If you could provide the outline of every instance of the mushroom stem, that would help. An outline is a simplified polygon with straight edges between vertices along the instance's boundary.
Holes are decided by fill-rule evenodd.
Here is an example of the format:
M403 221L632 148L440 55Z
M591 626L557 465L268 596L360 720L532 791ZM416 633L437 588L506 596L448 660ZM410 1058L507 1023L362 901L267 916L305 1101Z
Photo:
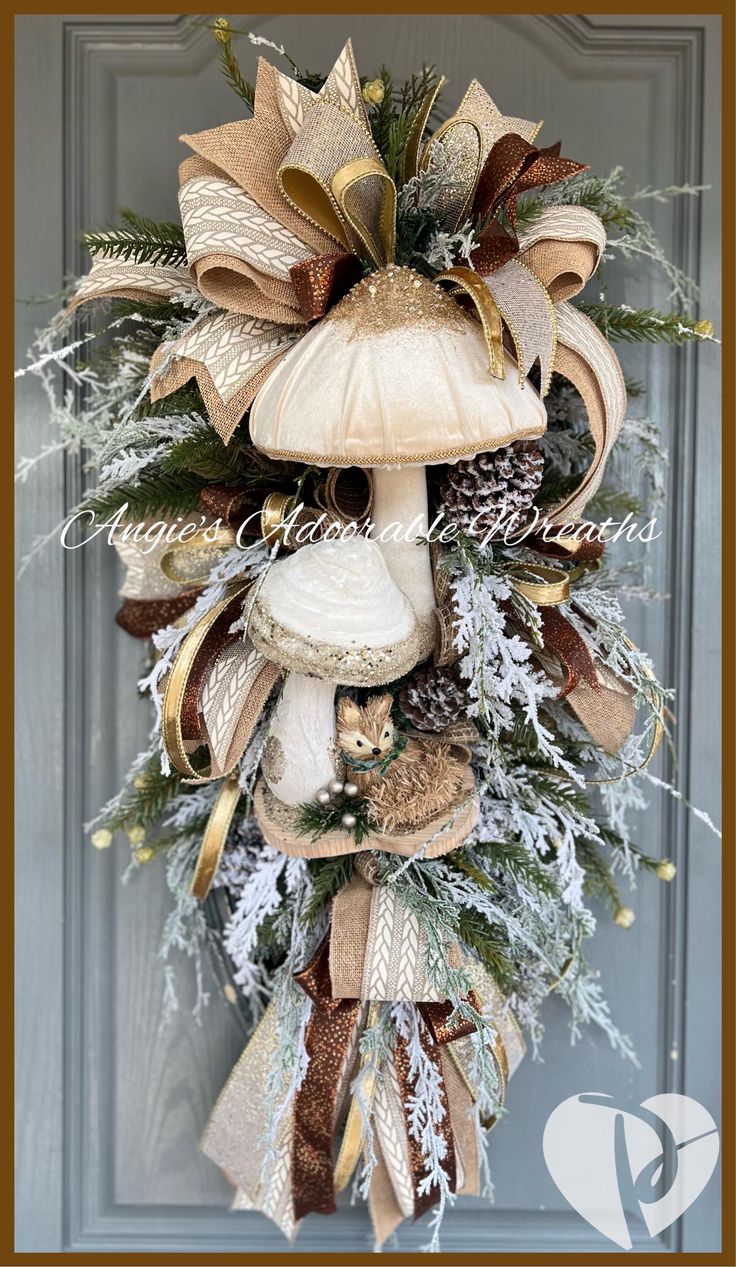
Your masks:
M394 581L410 602L419 625L422 645L422 658L430 653L435 643L435 592L428 544L420 539L429 529L426 475L424 466L373 467L373 503L371 516L374 526L373 536L381 550L388 569Z
M335 735L334 683L291 671L287 677L272 718L262 765L264 777L273 794L282 802L294 806L313 800L317 791L335 777Z

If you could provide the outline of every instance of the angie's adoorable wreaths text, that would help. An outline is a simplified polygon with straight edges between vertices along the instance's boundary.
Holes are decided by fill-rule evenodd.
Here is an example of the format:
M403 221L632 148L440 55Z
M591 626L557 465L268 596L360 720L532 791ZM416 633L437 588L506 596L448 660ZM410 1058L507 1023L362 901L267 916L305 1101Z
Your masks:
M643 340L674 343L713 338L711 324L691 316L695 288L665 257L641 209L647 200L698 192L690 188L624 194L621 170L602 177L537 140L537 123L505 116L476 80L452 114L442 106L443 79L431 67L399 85L385 68L373 79L360 78L349 42L328 75L306 74L276 46L277 65L260 59L255 88L243 77L227 21L212 24L225 75L240 99L237 121L190 136L180 171L180 225L124 211L119 226L85 234L93 264L31 356L64 447L81 450L96 481L72 516L83 537L109 530L126 571L117 623L149 644L143 688L155 705L150 744L90 830L98 849L122 829L131 843L131 866L163 864L174 901L162 935L167 1006L178 1006L173 957L183 950L195 963L199 1021L206 998L202 953L209 943L226 960L254 1032L206 1127L202 1147L235 1184L235 1208L262 1210L290 1236L309 1212L330 1213L349 1182L368 1201L378 1246L404 1220L430 1211L432 1248L447 1204L484 1188L485 1137L502 1113L508 1077L541 1036L540 1006L553 989L569 1007L573 1039L592 1021L626 1057L633 1050L612 1019L584 949L605 906L623 929L635 919L619 888L640 869L672 881L673 863L643 851L628 830L629 812L642 808L650 761L667 729L667 693L624 630L619 595L647 592L611 561L610 539L644 524L651 540L667 462L655 425L636 405L646 389L625 381L610 343ZM606 301L607 276L632 259L666 270L675 312L639 310ZM645 505L619 480L619 453L634 454L651 494ZM228 896L224 929L212 917L212 888Z

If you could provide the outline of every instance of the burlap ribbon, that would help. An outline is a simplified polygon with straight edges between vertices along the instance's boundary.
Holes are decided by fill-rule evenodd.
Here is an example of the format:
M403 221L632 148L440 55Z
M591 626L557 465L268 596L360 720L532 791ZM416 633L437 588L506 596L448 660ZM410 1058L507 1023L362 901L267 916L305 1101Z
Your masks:
M357 869L350 882L333 901L329 968L334 998L358 998L364 1001L409 1000L416 1002L442 1002L444 998L430 982L428 969L426 936L418 918L408 910L396 892L389 886L373 884ZM447 947L448 959L452 964L457 962L456 947Z

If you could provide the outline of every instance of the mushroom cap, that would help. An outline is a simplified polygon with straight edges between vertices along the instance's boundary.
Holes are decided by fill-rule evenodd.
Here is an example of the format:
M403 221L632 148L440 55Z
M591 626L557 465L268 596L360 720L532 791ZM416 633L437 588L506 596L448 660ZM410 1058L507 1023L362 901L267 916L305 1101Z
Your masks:
M409 671L421 655L419 629L411 606L392 579L378 545L364 536L317 542L274 564L261 586L248 622L248 637L265 656L282 667L342 684L372 686L387 683Z
M546 428L546 409L531 383L520 384L518 367L505 352L505 378L494 378L489 371L487 350L480 325L437 285L408 268L390 266L363 279L284 356L260 390L250 413L250 434L255 445L273 457L331 466L423 465L451 461L542 434Z

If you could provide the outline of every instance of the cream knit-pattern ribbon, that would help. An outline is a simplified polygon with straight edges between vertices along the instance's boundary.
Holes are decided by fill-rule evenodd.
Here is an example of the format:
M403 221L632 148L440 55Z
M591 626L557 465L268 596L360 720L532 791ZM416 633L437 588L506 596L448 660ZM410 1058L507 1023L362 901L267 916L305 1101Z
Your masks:
M338 894L333 903L330 948L330 974L334 998L358 998L371 1002L404 1000L418 1002L441 1002L445 997L429 983L427 967L427 945L426 936L417 918L390 886L372 885L356 872L347 886ZM449 952L451 959L455 953L453 947Z
M197 287L186 268L139 263L112 256L100 256L95 258L89 273L83 278L69 303L67 311L72 312L82 303L109 298L129 298L143 303L191 298L197 294Z
M225 442L229 440L261 385L276 363L303 332L301 327L289 326L218 309L201 317L178 340L160 345L153 357L151 365L154 375L150 394L154 401L167 396L194 377L198 384L212 424Z

